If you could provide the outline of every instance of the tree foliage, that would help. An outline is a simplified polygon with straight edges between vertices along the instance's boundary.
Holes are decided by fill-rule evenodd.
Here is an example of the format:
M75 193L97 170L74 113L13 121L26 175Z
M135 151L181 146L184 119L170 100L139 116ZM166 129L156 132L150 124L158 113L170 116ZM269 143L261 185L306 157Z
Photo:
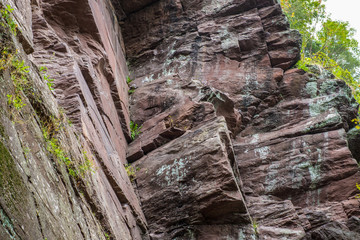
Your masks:
M301 59L302 63L309 63L313 62L322 65L321 59L330 59L336 62L338 66L345 70L349 71L352 77L356 78L360 78L360 54L357 40L354 40L355 30L348 25L350 23L336 20L332 20L330 15L326 13L326 9L322 0L280 0L281 5L290 23L290 27L298 30L302 34L303 40L301 52ZM314 58L319 55L322 55L318 59Z
M342 79L352 88L354 97L360 104L360 87L359 83L360 71L360 53L358 43L354 38L355 30L348 25L350 23L331 19L331 16L326 11L324 3L327 0L279 0L282 8L289 21L291 28L296 29L302 34L303 41L301 48L301 58L296 67L309 71L308 65L315 65L321 68L329 71L337 78Z

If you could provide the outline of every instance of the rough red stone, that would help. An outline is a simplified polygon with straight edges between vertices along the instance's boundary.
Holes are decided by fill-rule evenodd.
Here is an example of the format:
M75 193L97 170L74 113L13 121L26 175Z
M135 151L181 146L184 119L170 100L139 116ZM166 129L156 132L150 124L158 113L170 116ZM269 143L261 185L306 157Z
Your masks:
M146 218L152 231L150 235L154 239L171 239L180 235L184 239L191 234L198 235L198 225L215 225L234 224L239 225L239 229L249 223L250 219L239 187L238 176L234 174L232 168L234 160L226 123L222 117L189 131L175 141L167 144L155 150L136 162L135 167L139 169L136 174L136 183Z
M316 76L297 69L290 69L299 58L300 34L291 29L276 0L132 0L50 0L14 1L2 0L15 8L14 16L19 26L18 39L9 37L20 50L21 57L30 68L29 78L43 100L39 105L25 95L26 107L18 113L8 106L6 96L13 87L9 71L1 71L0 118L0 148L9 161L0 168L1 193L0 200L0 239L104 239L109 235L115 239L325 239L359 239L359 202L355 197L358 192L355 185L360 179L357 162L353 157L359 160L357 144L359 137L352 121L358 110L345 83L320 70ZM55 97L75 126L61 129L60 141L73 161L80 164L90 157L95 167L95 173L87 173L81 178L70 178L65 166L57 162L46 147L40 128L40 119L47 115L60 116ZM50 77L56 79L52 95L35 68L46 65ZM130 119L141 127L141 133L132 141L129 127ZM123 168L128 162L134 162L132 167ZM129 86L135 93L128 94ZM127 85L128 76L133 81Z
M138 141L146 141L150 127L168 118L172 109L179 109L191 102L207 101L213 105L216 115L225 117L227 126L231 133L236 162L241 179L240 188L244 196L251 217L258 221L258 235L260 239L300 239L308 235L325 232L322 227L328 224L346 235L343 225L356 211L354 206L349 204L347 208L341 208L343 202L355 195L355 179L359 179L358 167L346 143L346 132L352 127L351 118L355 117L349 90L341 81L316 77L297 69L287 70L299 60L300 35L297 31L291 30L278 4L273 1L219 1L210 3L203 1L175 1L161 0L148 5L137 12L129 13L123 29L127 55L137 89L131 100L131 113L138 123L144 123L145 130L130 148L133 155L142 152L133 150ZM168 234L174 221L166 212L159 213L158 209L171 207L170 201L179 198L166 188L156 188L141 170L137 175L140 182L137 187L152 232ZM204 239L237 238L252 239L252 233L244 230L242 235L227 224L222 225L224 231L208 227L199 228L190 215L183 218L182 228L198 229L194 238ZM160 168L160 161L167 164L166 152L173 148L175 153L178 145L190 146L184 139L189 133L185 134L150 152L137 163L143 167L156 165L156 169ZM342 216L341 219L329 219L314 225L311 216L303 213L308 208L326 215L326 203L338 207L328 214ZM193 209L193 205L189 202L180 204L183 209ZM188 199L194 198L191 192L185 192L180 197ZM162 194L165 199L161 202L151 196ZM202 125L208 126L210 120L201 124L191 130L202 129ZM178 233L177 237L184 239L191 238L184 233ZM191 119L191 112L185 112L183 116ZM222 179L212 180L215 187ZM212 171L212 167L207 167L207 171ZM154 176L154 169L149 174Z

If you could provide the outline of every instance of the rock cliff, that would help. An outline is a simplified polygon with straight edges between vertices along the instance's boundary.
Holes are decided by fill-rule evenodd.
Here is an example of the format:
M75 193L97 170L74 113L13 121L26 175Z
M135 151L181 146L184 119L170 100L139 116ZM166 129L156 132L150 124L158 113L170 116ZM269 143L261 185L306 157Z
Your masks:
M12 83L13 77L19 70L13 63L1 73L1 120L2 132L1 181L1 218L0 239L147 239L147 224L137 197L125 169L127 140L129 140L129 127L128 100L126 80L127 68L123 52L121 32L111 3L106 1L32 1L2 1L3 10L9 4L13 10L13 18L19 26L16 37L3 29L2 42L4 47L18 48L18 53L12 52L13 58L20 62L25 61L24 66L29 66L23 74L28 84L20 84L22 91L16 91L19 84ZM7 95L19 95L25 106L21 107L9 103ZM47 87L52 84L52 93Z
M360 202L356 198L356 184L360 178L357 161L360 157L358 147L359 134L351 120L356 116L358 107L345 83L324 72L314 75L292 68L299 58L300 34L290 28L276 0L43 0L0 0L1 14L0 111L0 239L184 239L325 239L360 239ZM131 121L141 127L137 134L129 127ZM19 26L14 32L12 21Z

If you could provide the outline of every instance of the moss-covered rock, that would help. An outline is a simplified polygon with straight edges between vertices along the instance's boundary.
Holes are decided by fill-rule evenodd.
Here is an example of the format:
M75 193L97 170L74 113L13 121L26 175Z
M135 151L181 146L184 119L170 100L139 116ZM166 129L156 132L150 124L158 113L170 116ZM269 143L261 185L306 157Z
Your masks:
M23 181L16 167L15 162L5 145L0 141L0 194L5 202L6 206L12 210L18 211L23 205L25 201L23 193L26 191Z

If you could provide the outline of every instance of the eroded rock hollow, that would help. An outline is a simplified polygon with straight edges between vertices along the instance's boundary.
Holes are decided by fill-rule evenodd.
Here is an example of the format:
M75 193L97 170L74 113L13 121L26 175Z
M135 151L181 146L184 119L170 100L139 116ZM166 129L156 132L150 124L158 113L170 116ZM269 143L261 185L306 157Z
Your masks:
M358 145L359 134L351 120L356 117L358 107L348 86L325 72L314 75L295 68L300 52L301 37L297 31L291 29L276 0L31 0L0 0L1 9L11 8L11 21L2 14L1 34L0 97L0 239L146 239L150 240L285 239L360 239L360 203L357 197L356 183L360 180L357 160L360 161ZM16 32L11 29L12 20L18 25Z

